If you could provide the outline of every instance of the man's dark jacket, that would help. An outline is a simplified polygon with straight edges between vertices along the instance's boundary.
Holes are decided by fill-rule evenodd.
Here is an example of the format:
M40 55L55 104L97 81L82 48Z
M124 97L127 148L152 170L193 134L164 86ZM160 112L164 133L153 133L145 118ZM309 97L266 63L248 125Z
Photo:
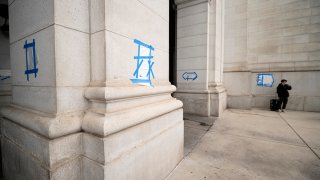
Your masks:
M284 85L283 85L280 83L277 88L277 92L279 97L289 97L289 92L287 91L292 89L292 88L291 86L286 84Z

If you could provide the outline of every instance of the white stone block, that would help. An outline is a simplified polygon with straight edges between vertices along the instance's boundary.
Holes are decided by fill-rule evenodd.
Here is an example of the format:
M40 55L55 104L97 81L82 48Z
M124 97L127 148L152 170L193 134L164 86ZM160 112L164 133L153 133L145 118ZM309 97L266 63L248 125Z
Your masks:
M177 70L180 71L186 70L187 71L191 69L200 70L206 69L207 67L207 58L205 57L197 57L193 58L179 59L177 62Z
M320 33L312 33L314 34L309 34L309 38L310 42L320 42ZM320 30L320 27L319 28Z
M270 70L270 64L263 64L251 63L253 64L248 64L248 69L252 71L253 72L269 72Z
M164 131L158 136L151 140L146 142L142 145L137 146L116 160L109 163L104 166L86 158L85 158L83 162L84 170L84 177L94 177L106 179L164 179L178 163L179 163L183 156L183 123L182 121L173 127L169 129ZM180 114L179 117L174 117L177 118L182 119L182 114Z
M89 1L87 0L54 0L54 12L55 24L61 25L69 28L84 32L89 33Z
M306 28L303 28L307 30L304 30L310 33L316 33L320 32L320 24L314 24L307 26L308 27L302 26Z
M93 0L95 1L90 1L90 33L92 33L92 34L105 29L105 23L106 25L105 18L105 2L107 1Z
M228 73L224 73L224 79L223 83L225 88L226 88L228 95L238 95L247 96L251 94L251 73L247 72L232 72Z
M82 147L81 141L82 136L80 133L69 135L59 138L52 140L43 137L8 120L1 119L1 131L2 135L19 146L20 148L28 154L30 153L37 161L47 168L51 168L56 169L62 164L69 160L82 154Z
M57 112L60 113L66 113L70 112L81 111L85 110L89 107L88 102L84 97L84 95L85 87L57 87L56 91L57 97Z
M283 72L281 78L286 79L288 80L288 84L292 85L292 89L290 92L291 95L302 96L319 96L320 83L319 83L318 79L320 76L320 72L318 71L312 71L308 72Z
M240 72L244 71L242 72L248 71L248 66L246 62L245 61L244 63L242 58L242 63L239 59L240 62L234 63L225 63L223 66L223 70L225 73L228 72Z
M22 150L6 138L2 138L1 142L2 146L2 152L3 156L2 163L6 164L3 168L4 179L22 179L47 180L51 179L68 180L73 179L71 180L76 180L81 178L81 163L80 158L76 158L64 164L60 164L60 168L50 169L46 168L38 161L28 152Z
M240 96L234 95L228 95L227 98L227 106L228 108L243 109L251 109L251 95L246 96L244 95L238 95ZM228 93L228 90L227 91Z
M171 128L177 124L177 123L182 122L182 119L173 119L173 116L182 116L182 109L180 109L161 116L141 124L111 135L103 138L87 134L84 134L84 152L86 156L91 159L96 160L100 163L104 164L108 164L129 152L139 146L151 140L158 136L164 131ZM93 150L92 146L98 148ZM102 150L102 152L98 151Z
M270 63L270 71L294 71L294 64L293 62L291 63Z
M320 13L320 7L313 7L315 8L311 8L311 15L319 15Z
M89 38L88 34L73 30L63 27L59 26L55 26L55 55L56 77L56 86L87 86L90 81L90 59Z
M317 95L317 97L311 96L307 97L305 97L304 111L311 111L320 112L320 99Z
M194 36L179 38L177 40L177 46L178 50L180 48L194 46L207 45L207 40L208 36L205 34L201 34L203 35Z
M214 93L210 94L210 116L218 117L222 115L223 111L227 108L227 95L225 91L224 92ZM211 108L214 107L216 108Z
M206 3L199 3L199 4L186 7L180 9L178 5L178 8L177 17L180 18L193 15L198 14L205 12L209 11L208 10L208 4Z
M106 80L106 38L105 40L106 35L106 31L101 31L91 35L91 44L90 50L91 60L91 81L102 81L102 82ZM99 1L94 1L97 2Z
M20 105L20 106L47 113L56 113L57 111L56 90L54 87L42 87L22 86L13 86L12 89L12 95L13 93L12 100L13 104Z
M14 42L40 30L48 27L54 23L54 1L50 0L49 1L35 0L25 1L17 0L9 6L10 28L10 43ZM51 40L47 42L52 42Z
M176 92L175 94L174 92L174 97L182 101L184 105L183 107L184 113L197 115L200 116L206 116L206 117L210 116L210 105L209 107L210 101L210 95L208 94L204 94L186 93L182 93Z
M148 7L138 1L129 1L108 0L106 3L106 30L110 31L132 39L138 39L144 42L148 42L153 45L156 49L160 49L164 51L168 51L169 47L168 39L169 35L168 22L158 15L154 13L156 11L150 11L150 7ZM164 8L168 9L168 7ZM168 10L161 10L166 11Z
M288 101L286 109L298 111L301 111L305 109L303 109L304 107L304 97L302 96L290 96L288 99ZM319 110L320 112L320 109Z
M52 26L36 33L12 44L10 48L11 58L12 83L13 85L36 86L54 86L56 79L55 66L55 62L54 27ZM26 66L26 49L24 49L25 41L27 41L27 43L31 43L34 38L35 42L36 59L38 71L36 79L33 73L29 75L29 82L27 79L27 75L25 74ZM30 57L28 52L28 60L33 61Z
M181 48L177 49L177 58L179 62L179 59L187 58L202 57L206 57L207 55L207 47L206 45L203 45L199 46L194 46Z
M254 95L252 98L251 105L253 108L257 108L270 109L270 100L273 99L278 98L274 95L275 96L269 95Z
M183 28L181 27L191 26L196 24L207 23L208 19L208 12L206 11L204 12L202 12L198 14L195 14L188 16L178 18L177 23L177 28Z
M299 62L295 62L295 70L298 71L304 71L319 70L320 68L320 61L316 60L317 61L311 61ZM316 56L315 58L317 58Z
M207 34L208 30L207 25L208 27L207 23L202 23L204 24L198 24L191 26L180 28L177 29L177 38L187 37L189 36L200 35Z
M169 22L169 1L165 0L150 1L148 0L139 0L139 2L140 2L150 9L150 11L153 11L159 16L168 22Z
M1 140L2 162L5 166L3 166L3 175L5 179L31 179L38 180L49 179L50 176L48 171L46 171L43 167L42 168L40 163L37 163L35 159L33 159L30 155L25 152L24 152L14 144L6 139L7 138L2 138Z

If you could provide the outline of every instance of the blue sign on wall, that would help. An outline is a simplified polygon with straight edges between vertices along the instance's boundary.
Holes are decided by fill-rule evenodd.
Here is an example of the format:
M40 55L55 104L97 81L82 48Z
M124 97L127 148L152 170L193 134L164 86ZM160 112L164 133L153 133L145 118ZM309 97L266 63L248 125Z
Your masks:
M182 74L182 77L183 79L188 81L191 80L193 81L197 79L198 76L196 72L184 72L186 73Z
M37 76L38 70L37 66L36 51L36 44L34 38L33 41L30 43L29 44L26 40L25 43L24 47L26 54L26 67L25 74L27 75L27 79L29 82L29 76L30 74L34 74L35 79Z
M256 78L257 86L262 87L272 87L274 82L273 74L257 74L257 80Z
M155 78L154 73L152 67L153 69L154 62L151 61L152 58L153 60L152 52L154 49L152 46L142 42L136 39L134 39L134 43L138 45L138 55L133 57L136 61L137 62L136 69L133 74L133 78L129 79L135 84L139 84L149 86L153 86L151 80L151 75L153 79Z

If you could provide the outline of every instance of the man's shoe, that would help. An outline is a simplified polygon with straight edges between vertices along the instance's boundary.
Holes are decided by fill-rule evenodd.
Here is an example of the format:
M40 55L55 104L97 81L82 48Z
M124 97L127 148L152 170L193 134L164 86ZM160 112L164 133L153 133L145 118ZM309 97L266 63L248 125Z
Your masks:
M279 109L277 110L276 111L276 112L280 112L280 109Z
M285 112L283 108L282 111L283 112Z

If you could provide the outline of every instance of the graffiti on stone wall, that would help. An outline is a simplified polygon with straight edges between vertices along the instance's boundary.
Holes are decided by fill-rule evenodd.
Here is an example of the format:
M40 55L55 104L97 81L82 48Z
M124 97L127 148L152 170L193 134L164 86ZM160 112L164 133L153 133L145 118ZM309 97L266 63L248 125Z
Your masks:
M256 82L257 86L262 87L272 87L274 82L273 74L257 74Z
M129 79L131 80L133 84L138 84L148 86L153 86L151 80L151 76L153 79L155 78L154 73L152 67L153 69L154 62L151 61L151 59L153 59L152 53L154 50L154 48L152 46L142 42L136 39L134 39L134 43L138 45L138 49L137 56L133 56L136 61L136 68L133 74L133 78Z
M25 43L24 46L23 46L25 50L26 69L24 73L27 77L28 82L29 80L29 76L30 74L34 74L35 79L37 76L38 71L37 64L36 46L36 43L34 39L32 39L34 40L30 43L28 43L26 39Z
M0 79L1 81L4 80L8 79L12 76L6 76L0 75Z
M196 80L198 76L196 72L186 72L182 74L182 78L187 81L192 80L192 81Z

